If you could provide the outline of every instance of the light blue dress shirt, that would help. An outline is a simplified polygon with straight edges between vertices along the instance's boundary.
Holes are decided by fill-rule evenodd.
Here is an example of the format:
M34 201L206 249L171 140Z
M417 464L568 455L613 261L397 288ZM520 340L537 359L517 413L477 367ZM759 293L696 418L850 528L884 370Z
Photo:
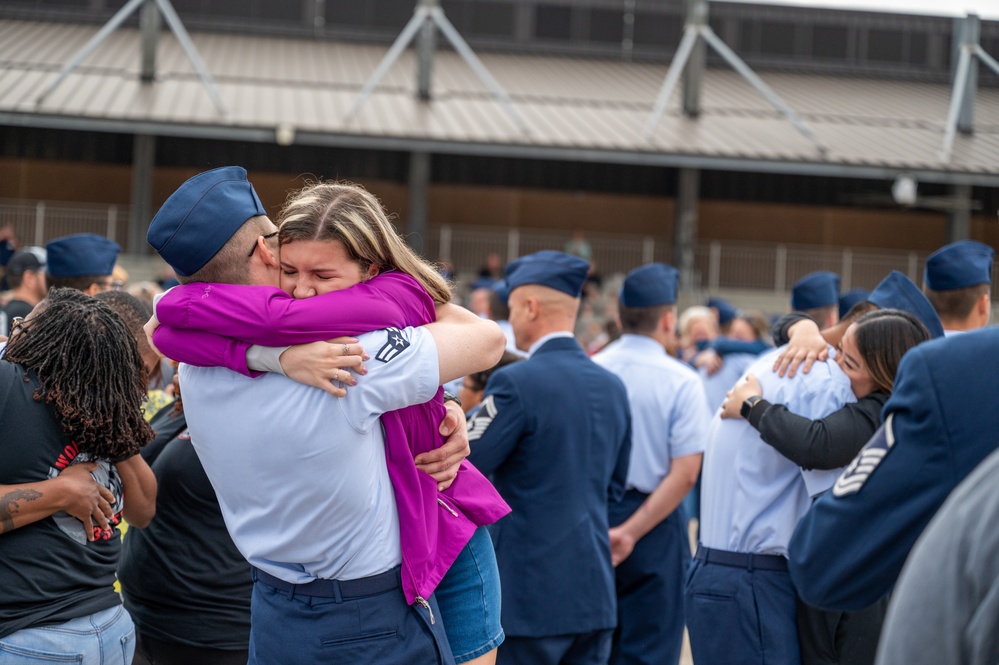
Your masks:
M709 407L713 413L721 406L725 399L727 393L746 372L749 366L757 360L758 356L744 353L726 355L723 359L723 364L721 369L713 375L708 375L706 369L700 368L698 372L703 384Z
M429 332L422 328L371 332L358 337L371 358L366 364L368 371L341 399L273 373L252 379L223 368L179 367L185 412L193 444L218 497L226 525L238 549L252 565L286 581L301 584L317 578L351 580L385 572L401 562L397 506L386 466L383 430L378 419L382 413L430 400L437 391L439 374L437 349Z
M807 473L760 439L758 432L742 419L722 419L716 414L713 419L702 470L702 496L700 534L702 545L715 549L762 554L787 555L787 547L796 524L810 506L812 493L818 493L832 485L838 472ZM780 348L761 356L748 369L760 382L767 401L786 405L791 412L812 419L822 418L855 400L849 380L836 364L832 348L829 361L814 364L809 374L799 373L793 378L781 378L771 370Z
M597 364L618 375L625 384L632 413L632 444L627 482L628 489L636 489L647 494L653 492L671 469L671 459L703 452L711 416L699 377L689 366L669 356L659 342L645 335L626 334L592 357Z

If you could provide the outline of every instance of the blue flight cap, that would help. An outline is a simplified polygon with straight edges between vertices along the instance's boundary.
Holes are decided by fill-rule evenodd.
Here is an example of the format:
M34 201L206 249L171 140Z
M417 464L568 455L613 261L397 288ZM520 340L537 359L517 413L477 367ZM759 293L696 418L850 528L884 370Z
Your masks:
M717 310L718 314L718 321L719 325L723 326L735 319L738 315L738 310L727 301L718 297L710 297L706 302L706 306Z
M507 302L509 298L510 290L505 279L501 279L494 282L491 288L497 295L500 300L505 303Z
M835 273L827 271L817 271L807 275L794 284L791 291L791 308L796 311L803 311L832 306L838 306L840 277Z
M650 263L637 268L627 274L618 294L619 303L623 306L641 308L676 303L679 273L674 267L660 263Z
M535 284L548 287L578 298L581 294L589 272L590 263L583 259L556 250L543 250L519 258L508 265L505 270L505 280L511 293L517 288L524 285Z
M118 244L103 236L91 233L80 233L53 239L46 244L47 274L56 277L72 277L96 275L103 276L112 274L120 248Z
M169 197L154 217L147 233L147 241L180 277L192 275L204 266L248 219L266 214L254 189L247 179L246 170L236 165L207 171L190 178Z
M866 299L882 309L897 309L905 311L917 317L926 327L933 338L938 338L944 335L942 324L936 312L930 302L918 287L907 277L899 271L893 270L888 276L881 281Z
M994 255L994 248L979 242L967 240L953 243L940 248L927 258L924 275L924 284L927 289L935 291L946 291L965 288L982 284L992 284L991 272Z
M843 294L839 297L839 315L841 319L859 302L867 300L869 295L868 290L857 288L849 291Z

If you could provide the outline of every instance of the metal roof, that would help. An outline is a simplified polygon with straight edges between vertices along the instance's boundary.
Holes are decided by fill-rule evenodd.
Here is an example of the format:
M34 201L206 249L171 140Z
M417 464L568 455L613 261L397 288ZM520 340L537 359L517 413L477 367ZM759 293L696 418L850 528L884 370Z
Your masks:
M139 80L141 35L137 29L119 28L39 105L35 100L62 67L96 32L95 27L56 23L0 20L0 124L274 142L277 125L294 126L296 143L469 154L513 156L824 175L887 178L900 171L916 172L923 180L999 186L999 87L978 87L973 136L958 135L950 160L940 159L951 89L938 84L770 72L759 73L829 149L824 155L733 70L710 68L704 76L701 115L696 120L682 115L678 89L650 140L642 134L667 69L666 65L512 54L477 53L526 119L530 129L523 133L455 51L439 50L433 65L433 100L427 104L416 99L416 53L406 51L353 120L344 121L361 88L386 52L383 46L230 34L198 33L191 35L228 109L221 115L174 36L165 30L159 40L156 82L146 85Z

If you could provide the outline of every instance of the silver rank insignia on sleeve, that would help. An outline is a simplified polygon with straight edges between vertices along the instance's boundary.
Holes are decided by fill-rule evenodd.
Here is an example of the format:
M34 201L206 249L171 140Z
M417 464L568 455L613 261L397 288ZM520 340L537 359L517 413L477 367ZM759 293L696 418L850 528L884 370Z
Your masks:
M380 361L386 363L394 359L409 347L410 343L404 336L401 330L394 328L386 328L388 336L387 341L376 354L375 358Z
M892 427L893 414L889 414L887 421L875 433L871 439L854 459L837 480L832 490L835 497L843 497L858 492L895 443Z
M489 395L483 399L479 410L468 425L468 437L469 441L477 440L481 437L492 422L498 412L494 402L494 395Z

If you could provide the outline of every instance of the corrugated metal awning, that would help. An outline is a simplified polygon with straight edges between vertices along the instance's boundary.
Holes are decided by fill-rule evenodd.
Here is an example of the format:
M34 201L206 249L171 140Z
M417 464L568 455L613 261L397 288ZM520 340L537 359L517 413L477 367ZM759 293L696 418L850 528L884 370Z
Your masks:
M296 143L442 152L861 177L888 177L900 171L916 172L922 179L999 186L999 88L979 87L975 110L975 134L958 136L950 160L940 159L951 88L936 84L766 72L760 75L801 117L829 150L823 155L733 70L709 68L704 78L701 116L694 120L681 114L678 90L650 140L642 134L667 68L663 65L490 53L477 54L528 121L529 131L522 133L456 52L440 50L434 63L433 100L426 104L416 99L416 54L407 51L353 120L344 119L360 90L385 53L385 47L297 39L202 33L192 35L229 111L221 115L173 35L165 30L159 41L156 82L146 85L139 80L141 34L135 29L119 28L39 105L36 97L96 31L92 26L0 20L0 124L273 142L278 125L294 127Z

